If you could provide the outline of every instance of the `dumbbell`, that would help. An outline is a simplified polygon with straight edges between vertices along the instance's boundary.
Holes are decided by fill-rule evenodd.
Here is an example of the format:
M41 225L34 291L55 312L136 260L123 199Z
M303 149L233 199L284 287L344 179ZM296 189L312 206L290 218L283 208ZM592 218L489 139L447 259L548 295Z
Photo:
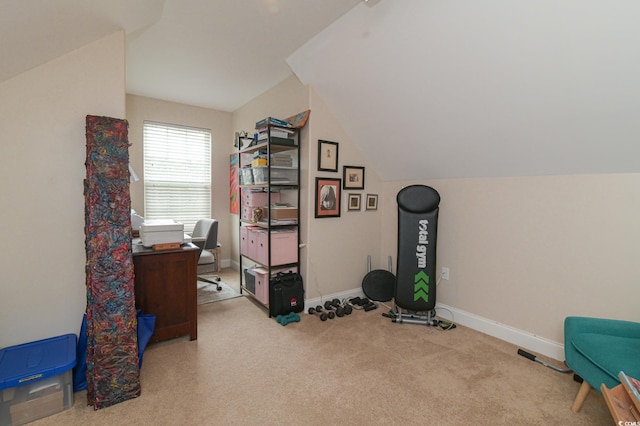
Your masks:
M299 322L300 320L300 316L293 312L288 313L290 314L284 315L278 315L276 318L277 322L284 326L292 322Z
M377 309L378 305L374 302L371 302L371 301L366 305L364 307L365 312L371 311L372 310Z
M369 311L377 308L377 304L371 301L367 298L354 297L354 298L349 299L349 304L355 308L358 309L364 309L365 311Z
M370 303L369 299L367 298L353 297L348 300L349 305L356 309L363 309L366 305Z
M329 319L334 319L336 315L334 314L336 313L331 310L327 310L327 312L326 313ZM323 307L320 305L319 305L315 307L316 311L323 312Z
M336 313L340 316L339 312L341 312L343 316L344 315L349 315L351 314L353 309L351 305L344 298L341 302L340 300L336 298L331 301L332 305L336 308Z
M326 313L328 319L332 319L335 318L336 315L334 311L329 308L325 309L321 305L317 305L315 308L316 311ZM326 307L326 302L325 305Z
M340 307L341 306L343 308L344 312L345 315L349 315L351 314L353 309L351 305L344 299L342 302L338 301ZM336 300L338 299L333 299Z
M317 308L310 307L307 312L311 315L318 315L321 321L325 321L329 318L328 317L327 313L323 312L322 313L322 307L320 307L321 309L319 310L315 309Z
M326 301L324 305L324 307L327 311L331 311L331 312L335 311L335 315L339 317L343 317L345 314L344 308L340 306L340 302L338 299L334 299L331 301Z

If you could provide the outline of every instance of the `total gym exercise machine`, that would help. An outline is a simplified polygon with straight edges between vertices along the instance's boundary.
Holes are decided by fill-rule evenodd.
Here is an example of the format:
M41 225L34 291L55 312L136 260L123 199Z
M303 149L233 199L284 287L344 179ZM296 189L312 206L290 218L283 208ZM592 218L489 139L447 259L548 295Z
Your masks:
M437 227L440 197L438 192L433 188L422 185L411 185L400 190L397 195L398 213L398 239L396 279L393 322L438 326L440 321L435 317L436 291L436 257Z

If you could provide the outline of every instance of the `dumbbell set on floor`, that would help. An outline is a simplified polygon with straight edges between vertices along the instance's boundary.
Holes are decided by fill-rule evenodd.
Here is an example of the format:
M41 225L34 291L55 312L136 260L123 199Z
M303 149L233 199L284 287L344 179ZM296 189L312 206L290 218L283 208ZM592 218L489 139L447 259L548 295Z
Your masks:
M362 309L366 312L376 309L378 306L376 303L365 297L363 298L355 297L348 300L349 305L350 305L356 309Z
M314 308L315 307L310 307L307 312L311 315L317 315L320 319L321 321L325 321L330 318L332 319L335 317L335 313L333 311L329 312L324 312L323 307L319 305Z
M308 309L308 313L311 315L317 315L321 321L325 321L328 319L332 319L337 316L342 317L346 315L350 315L352 312L352 308L349 304L340 302L341 301L337 299L333 299L333 300L325 302L324 307L320 305Z
M325 309L330 310L334 310L336 315L339 317L342 317L346 315L350 315L352 312L352 307L346 302L343 303L337 298L330 301L326 301L324 305Z

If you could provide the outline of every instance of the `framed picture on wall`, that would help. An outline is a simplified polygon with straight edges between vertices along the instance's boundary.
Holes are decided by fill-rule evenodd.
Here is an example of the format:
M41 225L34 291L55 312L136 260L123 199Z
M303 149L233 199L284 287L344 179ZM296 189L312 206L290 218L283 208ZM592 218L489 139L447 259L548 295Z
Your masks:
M340 217L341 183L341 179L331 178L316 177L315 200L315 217L317 218Z
M348 196L348 211L360 211L361 209L361 194L351 193Z
M378 202L378 195L376 194L367 194L366 199L366 210L377 210Z
M357 166L343 166L343 189L364 189L364 176L365 168Z
M318 140L318 171L338 172L338 143L322 140Z

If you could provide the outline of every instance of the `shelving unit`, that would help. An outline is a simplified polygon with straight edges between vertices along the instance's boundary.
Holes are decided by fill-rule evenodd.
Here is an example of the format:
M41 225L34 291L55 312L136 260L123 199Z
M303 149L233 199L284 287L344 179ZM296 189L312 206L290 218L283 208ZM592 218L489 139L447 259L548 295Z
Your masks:
M241 292L249 294L268 310L270 302L269 298L270 279L279 272L295 271L299 270L300 174L300 140L299 129L287 128L267 123L263 128L255 129L260 136L258 141L239 149L240 191L240 284Z

